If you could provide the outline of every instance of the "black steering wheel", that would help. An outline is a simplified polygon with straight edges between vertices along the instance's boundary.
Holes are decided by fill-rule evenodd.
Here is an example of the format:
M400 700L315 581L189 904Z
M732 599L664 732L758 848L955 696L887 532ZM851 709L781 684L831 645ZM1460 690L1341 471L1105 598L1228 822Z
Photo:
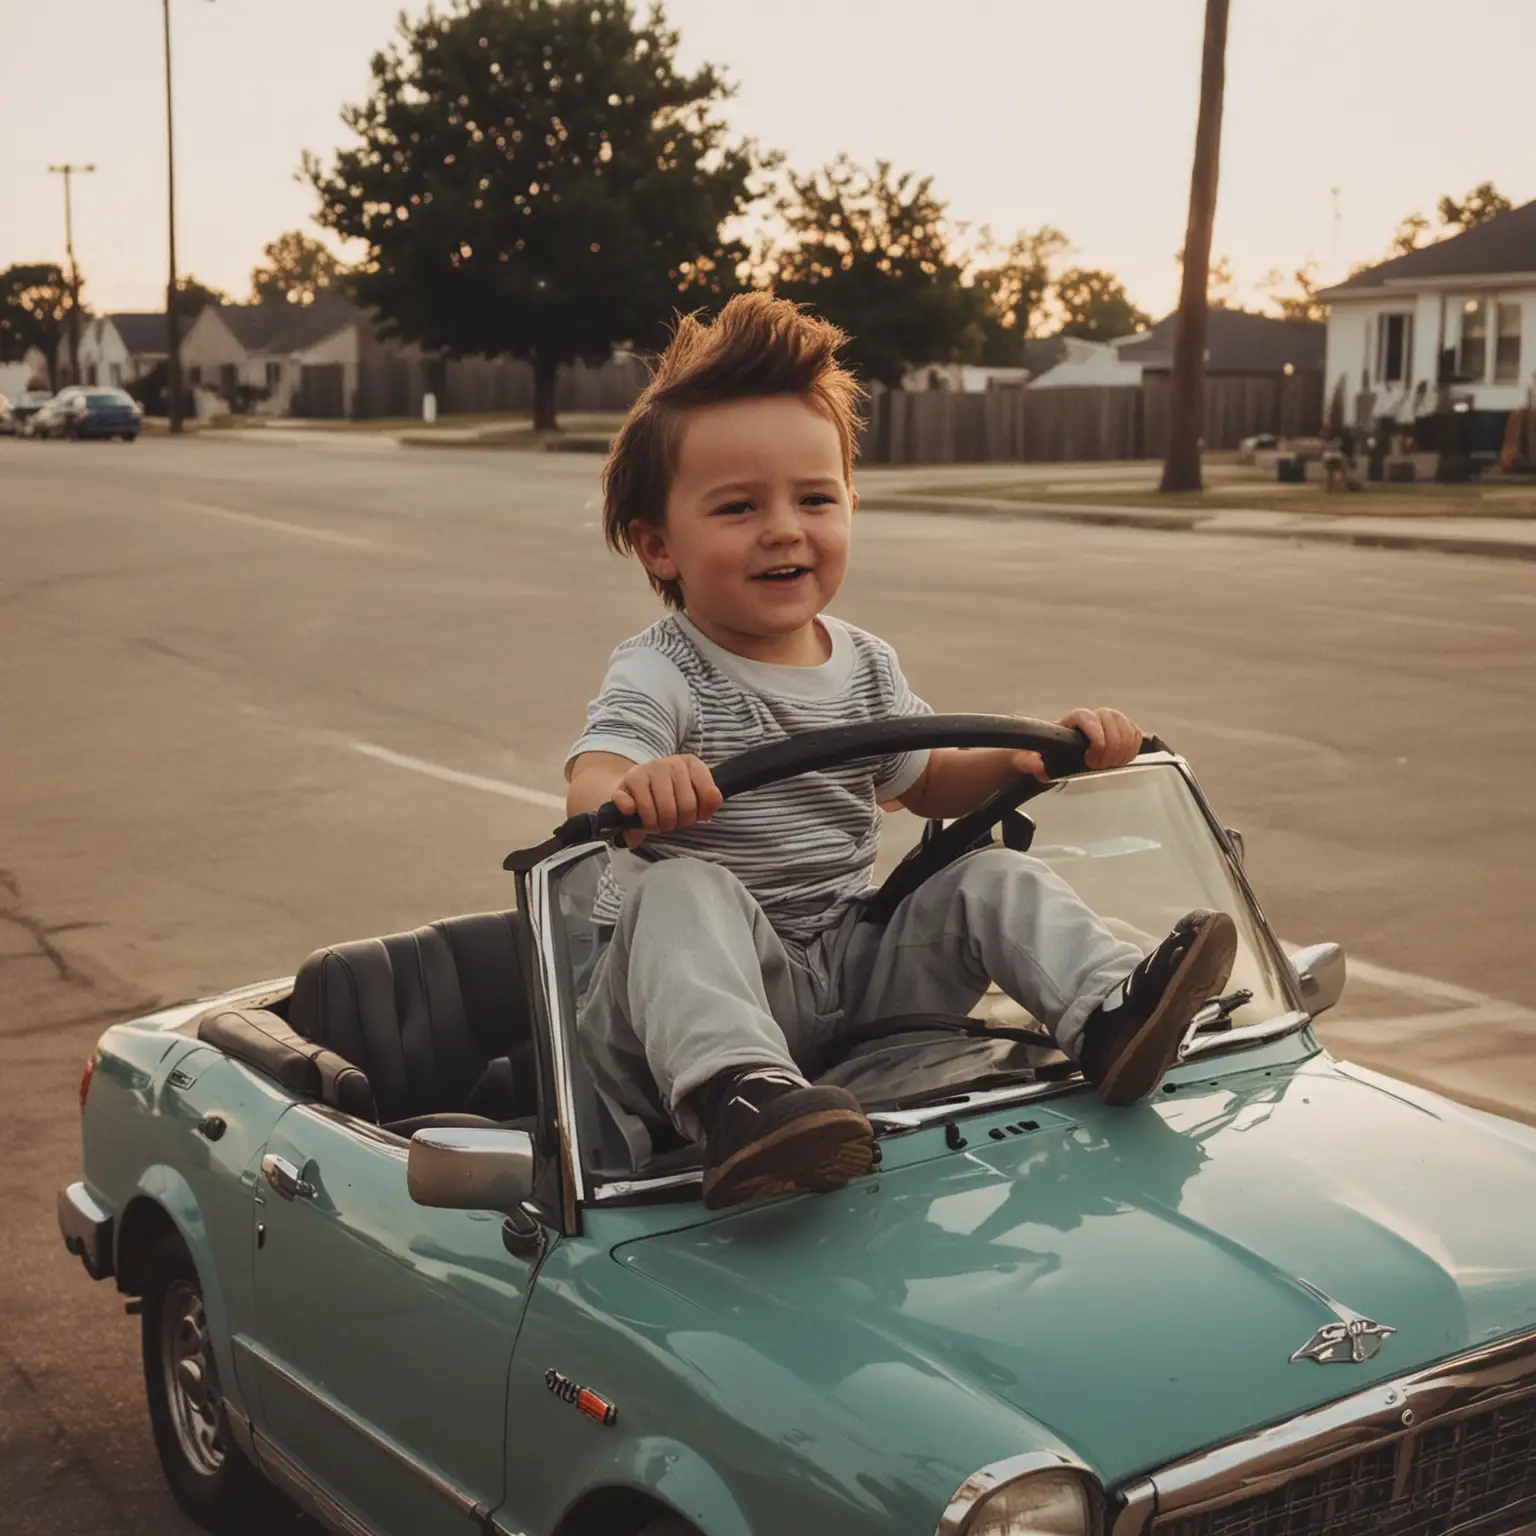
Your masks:
M710 769L723 800L793 777L869 757L943 747L971 748L996 747L1038 752L1053 781L1086 772L1087 737L1077 730L1029 718L972 714L901 717L807 732L746 751ZM611 800L595 810L568 818L544 843L508 854L502 867L523 874L555 853L587 842L614 837L641 824L638 817L627 817ZM986 833L1026 797L1011 785L944 831L960 833L970 841ZM1140 748L1143 753L1168 750L1157 737L1147 737ZM1039 783L1025 775L1025 786Z

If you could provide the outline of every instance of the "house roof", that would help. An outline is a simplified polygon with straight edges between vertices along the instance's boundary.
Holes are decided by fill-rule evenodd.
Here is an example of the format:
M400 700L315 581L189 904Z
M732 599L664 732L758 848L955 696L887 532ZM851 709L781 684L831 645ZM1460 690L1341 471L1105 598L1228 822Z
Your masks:
M1514 273L1536 272L1536 199L1464 232L1364 270L1318 295L1323 298L1377 288L1385 284L1428 282L1438 279Z
M1323 368L1325 359L1326 325L1315 322L1281 320L1239 309L1211 307L1207 317L1207 369L1209 373L1258 374L1281 373L1288 363L1298 370ZM1120 360L1154 371L1172 368L1176 311L1156 323L1143 335L1118 345Z
M274 302L262 304L219 306L216 313L247 352L285 354L301 351L363 318L363 312L348 300L339 296L324 296L307 305Z
M110 314L105 317L115 328L125 348L130 355L164 357L167 352L167 324L165 311L155 312L123 312ZM192 317L178 313L178 329L180 337L184 341L192 322Z

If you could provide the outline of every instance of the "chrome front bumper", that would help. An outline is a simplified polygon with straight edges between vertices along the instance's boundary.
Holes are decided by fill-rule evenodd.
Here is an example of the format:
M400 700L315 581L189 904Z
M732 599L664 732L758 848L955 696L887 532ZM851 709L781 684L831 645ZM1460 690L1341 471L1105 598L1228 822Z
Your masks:
M99 1281L113 1274L113 1216L94 1199L82 1182L75 1182L59 1193L57 1201L58 1221L66 1248L81 1259L88 1274Z

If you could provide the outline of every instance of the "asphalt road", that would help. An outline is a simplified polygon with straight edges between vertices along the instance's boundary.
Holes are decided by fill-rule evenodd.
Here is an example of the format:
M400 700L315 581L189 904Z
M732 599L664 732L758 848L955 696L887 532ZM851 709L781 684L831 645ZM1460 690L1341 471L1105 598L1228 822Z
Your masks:
M512 901L501 854L548 831L562 760L611 647L657 614L638 570L604 551L596 525L596 460L581 456L399 449L371 438L314 436L293 440L0 445L0 1076L8 1112L0 1129L0 1532L184 1532L149 1451L132 1319L63 1252L53 1223L54 1191L78 1172L78 1071L102 1026L137 1009L292 970L314 946ZM1536 1119L1536 970L1525 925L1536 905L1530 765L1536 738L1536 569L1527 564L1036 523L871 513L859 519L854 566L838 611L895 642L914 686L938 707L1055 715L1076 704L1116 703L1189 754L1223 817L1246 834L1251 872L1274 925L1290 942L1341 939L1354 961L1350 992L1324 1033L1340 1053Z

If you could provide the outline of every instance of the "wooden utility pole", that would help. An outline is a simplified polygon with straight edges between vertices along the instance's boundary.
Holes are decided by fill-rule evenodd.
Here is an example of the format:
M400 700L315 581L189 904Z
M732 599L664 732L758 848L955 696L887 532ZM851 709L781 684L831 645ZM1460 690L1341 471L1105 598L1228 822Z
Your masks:
M70 302L69 315L70 382L80 384L79 343L80 280L72 242L72 206L71 185L72 175L94 173L95 165L66 164L49 166L50 173L62 175L64 181L66 216L66 253L69 265ZM50 375L56 364L56 359L49 359Z
M1169 439L1161 486L1162 492L1202 491L1201 450L1204 410L1209 262L1217 194L1229 0L1206 0L1200 100L1183 261L1181 296L1175 324L1174 358L1171 378Z
M170 433L179 434L183 429L183 408L179 344L178 285L175 238L175 190L170 17L170 0L163 0L163 18L167 135L169 268L166 295L167 339L167 407Z

